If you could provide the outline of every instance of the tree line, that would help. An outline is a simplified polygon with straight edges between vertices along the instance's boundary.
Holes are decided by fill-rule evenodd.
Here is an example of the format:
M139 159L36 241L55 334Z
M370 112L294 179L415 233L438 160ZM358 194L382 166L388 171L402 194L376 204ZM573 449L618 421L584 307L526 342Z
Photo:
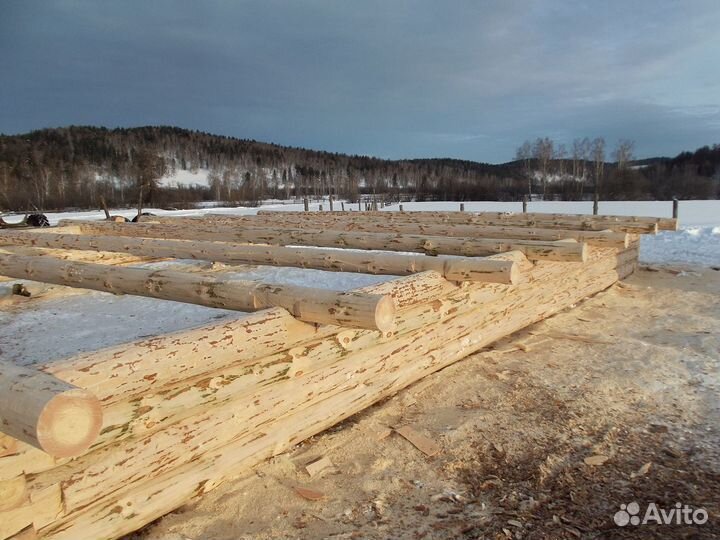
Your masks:
M521 164L527 183L526 194L531 197L554 200L582 200L595 197L605 200L666 200L674 197L686 199L715 199L720 197L720 145L706 146L692 152L684 152L673 158L634 159L634 140L620 139L611 151L602 137L591 139L587 137L574 139L570 148L563 144L557 144L547 136L533 141L526 141L516 150L516 162Z
M110 129L86 126L71 127L39 130L20 135L0 135L0 209L26 211L70 208L98 208L103 200L110 206L122 207L144 205L179 207L205 201L252 205L266 199L317 198L330 195L352 201L368 194L395 200L519 200L528 195L550 199L591 198L596 191L603 199L683 198L716 198L719 194L720 149L717 145L673 158L634 162L632 142L624 141L612 153L613 162L607 162L604 140L577 140L570 151L546 137L522 144L514 162L496 165L456 159L425 159L385 160L371 157L307 150L165 126ZM208 186L169 185L158 181L181 171L207 171Z

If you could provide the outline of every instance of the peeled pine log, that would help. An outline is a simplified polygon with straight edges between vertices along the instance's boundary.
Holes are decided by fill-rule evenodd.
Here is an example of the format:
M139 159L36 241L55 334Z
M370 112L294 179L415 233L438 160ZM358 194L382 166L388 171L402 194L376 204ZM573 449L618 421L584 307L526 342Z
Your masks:
M74 356L65 360L48 363L37 368L59 378L92 391L105 405L155 391L158 387L181 382L195 376L220 370L234 364L263 358L315 340L320 340L344 330L335 326L317 326L297 320L284 309L272 308L253 313L241 319L210 324L195 329L185 330ZM436 300L459 289L435 273L426 272L357 290L369 294L390 296L399 309ZM388 339L394 334L386 333Z
M201 219L217 223L226 224L241 223L256 227L261 226L288 228L310 225L317 229L322 224L324 229L364 232L387 232L475 238L493 238L550 241L560 240L568 238L600 247L628 248L628 233L607 230L590 231L487 225L478 225L455 223L435 223L422 220L414 221L387 219L373 219L363 218L362 214L337 216L325 214L318 216L314 213L279 212L271 215L262 214L255 217L240 216L227 218L223 216L208 216ZM199 224L200 218L163 218L159 223L170 224L174 223Z
M250 369L264 359L273 358L272 362L287 362L288 354L304 356L324 340L331 339L348 351L361 350L379 341L390 341L406 325L408 330L438 320L444 313L456 310L456 301L438 300L463 293L464 288L453 284L432 271L358 289L369 294L389 295L400 309L396 327L393 332L382 333L375 331L342 329L334 326L317 326L297 320L282 308L267 309L237 320L225 321L78 355L67 359L36 366L41 370L78 386L90 389L102 401L105 420L98 444L129 435L138 428L146 431L154 424L163 420L165 414L179 418L186 414L177 409L189 406L184 396L169 400L167 393L180 395L190 380L205 380L222 386L234 381L234 376L217 378L214 374L238 365L242 371ZM59 465L45 454L29 447L13 450L14 455L0 459L0 480L12 478L18 470L36 474ZM532 267L519 252L494 256ZM506 286L492 284L493 294L502 294ZM158 399L163 400L163 407L158 406Z
M203 224L190 228L184 225L138 223L134 224L122 224L84 221L71 223L80 227L82 234L97 234L155 238L188 239L278 245L297 245L411 252L418 252L433 255L443 254L470 257L484 256L511 251L521 251L529 260L568 261L585 261L587 256L586 245L582 243L570 243L559 241L546 242L527 240L517 240L458 238L439 236L384 233L364 233L295 229L277 229L246 227L234 227L225 225Z
M149 436L95 451L49 473L38 475L33 484L38 489L64 480L63 499L68 510L77 509L98 498L109 485L122 485L171 469L192 458L196 448L208 452L243 435L257 435L256 428L269 429L267 425L280 415L301 411L312 402L361 383L372 386L381 372L394 379L409 368L404 364L414 358L420 363L423 353L442 347L445 342L462 339L467 347L486 337L484 332L477 332L478 322L496 318L501 324L505 315L491 303L480 310L456 307L446 319L427 324L387 342L346 355L339 344L321 343L309 349L307 355L299 358L300 364L294 373L264 381L248 392L231 397L230 401L199 409L196 415L171 425ZM544 292L557 298L551 305L563 304L566 291L570 291L585 277L577 275L581 270L576 268L574 272L557 272L551 291ZM508 301L527 291L533 291L538 286L529 284L500 297L499 304L508 305ZM532 320L536 313L532 306L528 306L526 315ZM600 266L605 270L615 263ZM178 445L177 440L184 440L184 445Z
M0 360L0 431L44 451L54 457L74 457L87 450L99 434L102 423L102 414L100 403L95 396L86 390L76 387L45 373Z
M570 276L562 276L540 292L529 287L507 297L486 314L475 312L464 320L440 325L416 345L392 353L387 362L373 362L367 355L361 365L343 361L338 363L339 372L332 376L347 381L330 394L324 394L311 400L300 400L304 406L281 415L263 425L262 432L250 431L213 450L203 452L197 457L174 469L168 469L153 480L141 476L111 495L100 497L39 531L44 537L57 539L74 538L81 533L96 537L115 537L131 531L219 485L225 477L232 476L252 465L326 428L419 379L465 356L492 341L562 308L612 284L617 278L617 272L610 267L602 271L585 273L581 270ZM529 302L532 307L526 312L516 309L518 303L525 305ZM295 394L302 395L303 380L295 382L300 389ZM438 339L437 334L452 335L453 339ZM383 366L381 371L374 371L372 365ZM564 292L560 297L556 294L558 288Z
M589 217L594 223L627 223L648 225L656 224L659 230L663 230L674 231L678 230L679 222L677 218L668 218L637 216L603 215L567 214L551 213L526 213L525 215L532 219L548 220L557 219L575 219L579 221L587 221ZM491 213L483 212L478 215L494 215ZM516 216L521 214L511 214ZM507 215L502 213L499 215Z
M336 249L294 248L278 246L239 245L217 242L142 238L83 235L78 234L10 232L1 236L0 241L35 247L114 252L150 257L206 260L234 264L253 264L310 268L344 272L355 272L375 274L405 275L427 271L436 271L448 280L459 281L477 281L501 283L514 283L518 278L518 271L514 262L475 257L422 256L393 253L370 253Z
M370 219L394 220L415 223L419 222L468 224L496 226L536 227L543 228L577 230L592 230L596 231L609 230L628 233L653 234L657 232L661 220L666 227L671 224L664 218L642 218L617 216L572 215L558 214L497 213L485 212L476 213L468 212L446 212L424 211L400 212L379 211L355 213L355 217L362 215ZM276 215L286 213L281 211L258 211L259 216Z
M346 361L352 361L353 355L371 355L374 347L386 343L393 344L398 336L413 332L422 332L427 325L435 324L463 310L479 307L501 298L506 288L498 286L491 291L457 288L444 298L413 305L398 313L395 331L387 336L365 330L344 330L334 335L317 339L259 359L238 360L219 370L177 380L162 375L155 379L151 393L113 403L105 402L105 418L102 433L92 450L107 444L115 444L120 439L147 433L167 424L184 419L202 407L217 406L230 399L236 399L246 393L251 395L284 377L293 377L298 373L308 373L322 368L323 362L329 358L345 357ZM126 346L126 350L133 349L131 344Z
M109 292L137 295L196 304L212 307L251 312L270 307L284 307L299 319L316 323L372 329L387 331L392 328L395 311L393 300L388 297L352 292L338 292L298 286L269 284L247 281L218 279L214 276L199 276L181 272L148 270L140 268L121 268L91 263L75 263L56 260L49 258L0 255L0 274L12 277Z

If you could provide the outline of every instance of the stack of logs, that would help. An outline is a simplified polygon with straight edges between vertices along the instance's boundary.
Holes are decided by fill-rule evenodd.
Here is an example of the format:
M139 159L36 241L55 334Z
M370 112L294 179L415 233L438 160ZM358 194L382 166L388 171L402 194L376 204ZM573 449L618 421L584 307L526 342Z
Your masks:
M674 219L518 214L339 212L301 214L262 212L253 217L158 218L146 223L68 222L42 232L1 231L0 275L118 293L141 295L251 312L248 316L24 368L0 362L0 454L0 538L100 539L121 537L199 496L231 477L502 337L565 308L609 286L635 269L639 235L678 227ZM213 276L56 258L57 253L125 254L137 257L196 259L236 264L261 264L403 276L384 283L346 292L225 279Z

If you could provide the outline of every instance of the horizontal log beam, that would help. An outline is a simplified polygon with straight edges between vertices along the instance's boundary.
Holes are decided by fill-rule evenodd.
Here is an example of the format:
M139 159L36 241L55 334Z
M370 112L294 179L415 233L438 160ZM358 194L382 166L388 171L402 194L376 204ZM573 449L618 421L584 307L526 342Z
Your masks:
M346 213L336 217L335 212L321 214L300 212L279 212L274 214L253 216L206 216L198 218L147 217L143 222L148 223L155 222L165 224L181 223L194 226L204 221L226 225L241 223L245 226L258 227L297 228L309 225L315 228L359 232L385 232L475 238L493 238L548 241L555 241L569 238L600 247L627 248L629 242L627 233L608 230L592 231L565 229L550 229L512 226L480 225L456 223L436 223L424 220L410 221L392 219L369 219L357 213Z
M205 240L227 242L279 245L296 245L410 252L418 252L433 255L455 255L469 257L484 256L511 251L521 251L529 260L542 260L572 262L581 262L587 259L586 243L557 241L509 240L482 238L472 238L386 233L360 233L298 229L278 229L247 227L235 227L228 225L202 224L192 228L182 225L142 223L126 224L85 221L73 223L79 226L83 234L96 234L161 238Z
M89 392L62 381L51 375L4 361L0 361L0 431L44 451L54 457L73 457L81 454L90 447L99 434L102 423L102 413L100 403L96 397Z
M215 276L199 275L164 270L160 271L141 268L121 268L99 264L61 261L47 257L29 257L0 254L0 275L93 290L150 297L246 312L252 312L271 307L283 307L299 319L309 322L389 331L394 325L395 305L390 297L352 292L338 292L306 287L224 279Z
M608 230L630 233L653 234L659 229L658 221L663 220L664 225L668 225L666 221L661 218L641 218L618 216L600 216L584 215L508 213L491 213L414 211L410 212L373 211L369 212L348 212L344 214L358 218L363 215L367 219L395 220L415 223L420 222L467 224L495 226L510 225L520 227L527 227L578 230L593 230L597 231ZM275 211L261 211L257 214L261 216L280 215L289 212ZM328 212L320 213L308 213L308 219L315 215L328 215Z
M318 269L342 272L356 272L374 274L406 275L428 271L436 271L446 279L454 281L473 281L499 283L516 283L519 273L517 266L514 262L476 257L459 257L415 255L392 253L373 253L345 250L302 247L293 248L281 246L235 245L229 243L148 238L118 237L95 235L21 232L14 231L0 233L0 245L6 243L27 246L75 250L88 250L123 253L146 257L191 259L214 261L230 264L254 264Z

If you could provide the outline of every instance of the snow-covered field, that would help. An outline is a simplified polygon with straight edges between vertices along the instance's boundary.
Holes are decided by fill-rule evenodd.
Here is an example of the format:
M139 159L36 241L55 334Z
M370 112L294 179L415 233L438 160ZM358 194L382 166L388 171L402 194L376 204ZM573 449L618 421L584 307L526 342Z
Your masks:
M641 244L641 261L647 263L681 263L713 266L720 265L720 200L705 201L681 201L679 208L680 232L662 232L656 236L643 236ZM629 215L663 217L672 217L672 201L608 201L599 203L600 215ZM534 202L529 205L530 212L592 214L592 202ZM186 216L197 216L208 213L235 215L254 215L259 208L234 207L230 208L218 207L176 211L167 211L151 208L146 210L159 215ZM521 203L486 202L465 202L465 211L522 212ZM404 210L437 211L459 210L458 202L429 202L425 203L403 203ZM47 213L52 225L63 219L102 219L105 215L100 211L79 212ZM303 205L291 202L273 201L260 207L270 210L303 211ZM133 217L137 211L132 209L112 210L113 214ZM398 205L385 207L384 211L398 211ZM317 210L320 203L315 202L310 205L310 210ZM357 209L357 205L346 204L346 209ZM328 211L329 206L326 200L322 206ZM339 210L340 204L335 202L335 208Z

